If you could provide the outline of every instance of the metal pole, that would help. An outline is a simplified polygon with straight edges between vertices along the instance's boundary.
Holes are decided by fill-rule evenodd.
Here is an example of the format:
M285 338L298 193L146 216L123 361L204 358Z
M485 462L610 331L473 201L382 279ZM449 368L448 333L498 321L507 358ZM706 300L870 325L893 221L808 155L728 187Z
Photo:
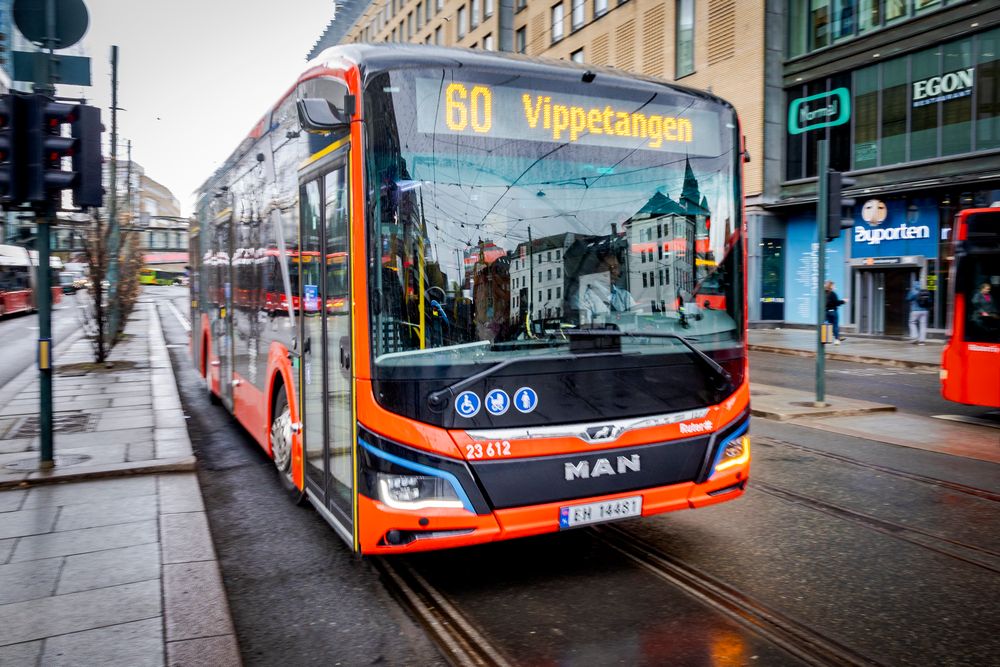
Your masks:
M108 293L108 300L109 312L107 338L109 349L113 346L117 333L119 314L117 304L118 260L119 252L120 234L118 218L117 190L117 91L118 47L114 44L111 49L112 83L111 130L111 158L109 170L110 190L110 197L107 251L108 255L108 262L107 279L109 284Z
M36 304L39 330L38 347L39 386L40 452L39 468L47 469L54 467L52 366L51 305L50 219L54 217L54 203L49 201L36 208L36 236L39 261L36 270ZM34 87L34 92L52 96L56 91L51 79L51 63L53 47L55 40L55 0L46 0L46 38L45 46L48 50L48 57L42 57L42 78Z
M826 177L829 161L828 140L818 140L818 164L817 173L818 177L816 219L817 241L817 310L816 349L816 389L815 406L820 407L825 406L825 352L822 337L826 316L825 297L825 269L826 221L829 208Z

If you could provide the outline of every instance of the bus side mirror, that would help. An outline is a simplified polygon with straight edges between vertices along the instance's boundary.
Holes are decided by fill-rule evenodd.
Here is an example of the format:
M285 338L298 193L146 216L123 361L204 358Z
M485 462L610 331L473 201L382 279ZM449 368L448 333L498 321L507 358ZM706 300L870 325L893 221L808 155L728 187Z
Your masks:
M297 109L300 124L305 131L324 133L340 130L348 130L351 116L355 108L354 96L345 96L344 110L338 109L328 100L321 98L303 98L297 100Z

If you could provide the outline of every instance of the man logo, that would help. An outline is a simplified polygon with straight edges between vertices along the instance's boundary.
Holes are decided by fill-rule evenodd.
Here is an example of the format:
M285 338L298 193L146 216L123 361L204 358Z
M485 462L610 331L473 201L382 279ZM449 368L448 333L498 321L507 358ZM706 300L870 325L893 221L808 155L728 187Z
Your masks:
M621 455L617 457L617 471L607 458L596 459L592 467L589 461L583 460L576 464L570 463L564 463L565 481L573 481L577 479L587 479L601 476L623 474L630 472L639 472L641 468L640 455L634 454L627 457Z

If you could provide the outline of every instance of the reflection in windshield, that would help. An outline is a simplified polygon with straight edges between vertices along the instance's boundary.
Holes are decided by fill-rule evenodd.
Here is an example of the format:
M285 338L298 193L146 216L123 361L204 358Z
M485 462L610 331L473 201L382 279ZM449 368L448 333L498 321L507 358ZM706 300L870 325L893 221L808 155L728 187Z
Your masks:
M695 144L683 155L665 147L651 151L647 140L639 138L583 144L439 133L419 115L437 107L437 97L412 99L425 93L430 75L441 83L431 91L441 97L453 73L421 72L419 84L412 73L397 72L382 76L369 87L371 215L373 342L376 364L448 363L420 352L437 350L499 358L565 344L569 329L603 327L635 332L671 332L693 337L708 351L741 346L743 317L740 242L732 141L734 121L726 110L690 96L644 90L635 98L632 109L670 109L718 119L709 154ZM637 348L677 345L668 338L627 338L623 344ZM502 85L536 90L541 83L507 75Z

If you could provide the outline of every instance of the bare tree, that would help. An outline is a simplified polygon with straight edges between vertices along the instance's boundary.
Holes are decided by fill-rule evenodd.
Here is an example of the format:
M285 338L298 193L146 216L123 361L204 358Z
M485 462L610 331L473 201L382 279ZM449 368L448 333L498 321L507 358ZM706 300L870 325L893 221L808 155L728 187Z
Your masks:
M84 251L89 267L90 301L80 310L83 330L91 340L95 363L104 363L123 332L125 324L140 295L139 276L143 261L138 235L126 229L120 231L120 241L117 245L121 250L117 280L113 299L110 294L107 278L110 262L109 249L111 245L109 241L110 227L96 211L93 215L93 221L83 239ZM116 331L110 331L111 319L110 314L113 309L118 311Z

